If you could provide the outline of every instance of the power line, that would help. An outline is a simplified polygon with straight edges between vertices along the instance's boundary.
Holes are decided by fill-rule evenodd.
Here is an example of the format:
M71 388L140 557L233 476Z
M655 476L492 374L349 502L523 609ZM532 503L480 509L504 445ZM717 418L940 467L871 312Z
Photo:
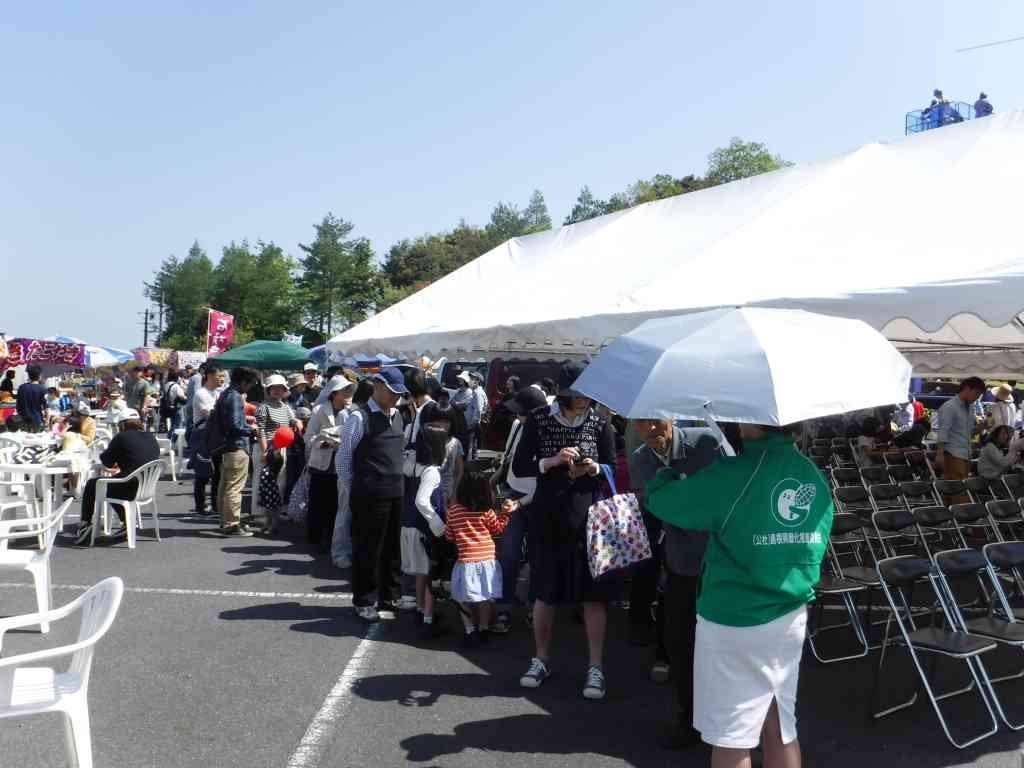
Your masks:
M1009 43L1024 40L1024 36L1017 37L1001 40L986 43L959 49L956 49L956 52L965 52L983 48L995 46Z

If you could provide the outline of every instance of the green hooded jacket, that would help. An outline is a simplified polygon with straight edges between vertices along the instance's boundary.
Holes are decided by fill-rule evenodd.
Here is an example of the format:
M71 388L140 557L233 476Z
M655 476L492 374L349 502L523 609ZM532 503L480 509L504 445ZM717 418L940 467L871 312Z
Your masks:
M826 548L834 510L830 491L817 467L797 451L790 437L770 434L761 439L747 441L742 456L722 459L691 477L681 477L669 468L661 471L646 487L646 504L652 515L681 528L710 531L711 536L704 558L701 589L697 609L700 616L715 623L738 627L765 624L811 602Z

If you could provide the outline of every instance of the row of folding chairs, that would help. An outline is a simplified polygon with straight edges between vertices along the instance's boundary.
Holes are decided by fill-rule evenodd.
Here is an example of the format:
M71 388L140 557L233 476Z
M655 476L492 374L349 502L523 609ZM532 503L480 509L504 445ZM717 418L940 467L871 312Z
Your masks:
M887 613L871 699L872 715L877 719L914 705L918 694L891 707L880 708L880 690L887 651L894 646L906 649L947 738L955 746L963 749L997 732L997 717L1012 730L1024 729L1024 723L1011 722L995 690L994 683L1024 678L1024 671L996 680L989 675L981 656L1003 645L1024 650L1024 612L1012 608L1003 581L1024 592L1024 542L1002 540L1003 527L1024 522L1024 512L1018 500L992 500L986 503L914 506L905 503L880 509L877 497L887 495L856 487L851 497L866 491L872 510L869 515L840 510L835 514L821 580L817 588L818 616L807 636L814 657L826 663L865 657L871 648L869 635L873 627L871 595L880 589L885 597ZM976 691L990 720L983 732L965 740L954 736L940 702ZM929 664L922 664L922 658L941 657L965 662L971 678L967 687L941 692L935 690ZM818 645L820 633L851 626L859 648L852 655L824 657ZM961 604L950 581L975 580L982 612L976 616ZM846 610L848 622L822 627L821 612L826 598L836 598ZM988 526L994 539L979 551L968 546L966 532L977 526ZM915 605L913 588L929 584L931 609ZM868 598L865 622L860 621L854 597L865 592ZM909 542L915 550L909 554L902 551ZM843 564L843 553L852 558L852 564Z

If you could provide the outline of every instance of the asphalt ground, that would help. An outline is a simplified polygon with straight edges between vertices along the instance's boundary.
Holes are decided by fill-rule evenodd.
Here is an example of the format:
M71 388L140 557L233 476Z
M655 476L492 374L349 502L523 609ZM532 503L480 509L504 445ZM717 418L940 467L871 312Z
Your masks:
M98 648L89 693L96 767L335 768L408 765L612 768L708 765L705 754L667 752L659 745L672 711L672 689L647 680L652 649L627 645L623 609L612 608L606 665L609 693L603 702L584 701L580 694L586 661L583 627L567 613L558 622L553 677L538 691L523 691L517 682L531 655L530 635L522 620L511 634L495 638L486 649L463 652L458 632L424 643L405 612L370 629L353 615L346 575L310 553L296 527L285 525L278 536L229 541L214 535L212 525L191 521L191 483L160 482L161 543L144 531L134 552L122 541L78 549L64 536L53 556L54 602L62 605L105 576L119 575L128 587L117 620ZM878 653L864 660L822 666L805 653L798 713L805 765L838 768L929 766L1020 767L1022 735L1002 727L997 735L968 750L958 751L947 742L927 700L877 723L865 718ZM58 715L0 720L0 765L33 768L65 765L62 727ZM69 642L78 627L65 621L43 637L33 629L11 633L4 642L3 656ZM2 573L0 615L33 612L35 600L27 578ZM886 666L884 691L890 704L915 686L906 653L895 651ZM966 695L943 703L955 728L963 733L982 727L980 701ZM1024 722L1024 680L998 686L1009 716ZM999 650L989 664L998 673L1024 667L1021 651ZM954 665L937 667L940 686L954 687L965 673ZM843 650L842 632L828 638L829 650ZM458 620L451 604L442 608L453 628ZM77 523L77 504L67 526Z

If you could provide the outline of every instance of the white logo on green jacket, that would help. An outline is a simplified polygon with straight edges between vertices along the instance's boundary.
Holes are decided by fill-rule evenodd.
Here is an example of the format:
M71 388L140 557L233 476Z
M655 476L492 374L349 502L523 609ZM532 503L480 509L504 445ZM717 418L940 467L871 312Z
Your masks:
M788 528L796 528L803 524L809 516L811 506L816 496L817 489L814 483L803 483L790 477L779 482L772 490L770 501L772 515L779 524Z

